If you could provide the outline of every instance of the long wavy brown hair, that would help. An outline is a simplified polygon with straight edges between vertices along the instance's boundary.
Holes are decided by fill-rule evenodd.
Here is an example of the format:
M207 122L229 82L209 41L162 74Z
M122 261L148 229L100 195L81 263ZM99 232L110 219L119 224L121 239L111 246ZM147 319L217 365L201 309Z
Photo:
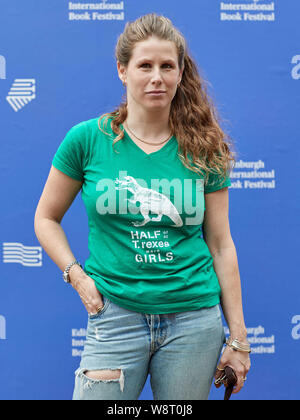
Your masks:
M174 27L170 19L152 13L143 16L132 22L127 23L124 31L119 37L115 51L115 57L122 64L127 67L132 55L133 48L137 42L146 41L150 36L155 36L160 39L174 42L177 47L179 68L184 68L182 79L175 96L172 101L169 118L169 126L178 141L178 155L185 166L189 169L204 176L206 182L210 173L217 175L223 179L227 176L235 161L231 138L220 128L220 118L211 98L208 94L206 83L200 75L196 64L188 50L186 40L179 30ZM114 138L113 145L124 137L124 131L119 127L127 118L127 98L112 112L103 114L98 121L99 129L110 136L110 134L103 130L100 123L102 119L105 124L111 119L111 129L118 136Z

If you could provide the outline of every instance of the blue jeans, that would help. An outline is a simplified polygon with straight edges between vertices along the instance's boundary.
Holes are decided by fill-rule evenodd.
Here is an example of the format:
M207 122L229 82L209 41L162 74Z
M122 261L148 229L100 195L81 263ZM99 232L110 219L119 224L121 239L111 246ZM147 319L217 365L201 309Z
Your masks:
M75 373L75 384L73 400L138 400L149 374L154 400L207 400L209 394L215 370L225 339L219 305L192 311L158 315L139 313L118 306L103 295L104 306L98 315L89 315L85 347L83 351L80 366ZM84 373L89 370L118 370L119 377L103 379L91 379Z

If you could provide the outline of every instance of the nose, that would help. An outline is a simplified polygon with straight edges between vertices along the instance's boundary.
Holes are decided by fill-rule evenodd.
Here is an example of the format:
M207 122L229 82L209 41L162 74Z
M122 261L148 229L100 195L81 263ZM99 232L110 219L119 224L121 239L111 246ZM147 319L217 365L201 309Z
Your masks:
M154 85L160 85L162 82L162 77L161 72L159 67L154 67L151 79L151 84Z

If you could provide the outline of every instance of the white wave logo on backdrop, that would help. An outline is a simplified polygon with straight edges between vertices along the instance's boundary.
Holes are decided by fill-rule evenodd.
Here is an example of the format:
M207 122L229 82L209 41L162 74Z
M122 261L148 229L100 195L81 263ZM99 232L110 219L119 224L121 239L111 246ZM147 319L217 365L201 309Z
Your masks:
M0 315L0 340L6 340L6 320L4 316Z
M31 101L36 98L36 79L27 79L15 79L9 92L6 99L16 113L17 112L26 106ZM6 60L4 56L0 54L0 80L6 80Z
M36 93L36 83L35 79L15 79L8 95L6 98L10 105L11 105L15 112L17 112L24 107L31 101L36 98L35 91Z
M25 246L21 243L9 243L5 242L3 245L3 263L18 263L24 266L34 267L38 267L42 266L42 248L39 246Z

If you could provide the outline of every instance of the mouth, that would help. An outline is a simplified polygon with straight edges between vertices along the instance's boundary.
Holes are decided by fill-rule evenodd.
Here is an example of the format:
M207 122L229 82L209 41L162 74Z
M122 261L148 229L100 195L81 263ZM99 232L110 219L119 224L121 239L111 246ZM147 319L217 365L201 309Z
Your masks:
M153 91L149 92L145 92L149 95L162 95L166 93L165 91Z

